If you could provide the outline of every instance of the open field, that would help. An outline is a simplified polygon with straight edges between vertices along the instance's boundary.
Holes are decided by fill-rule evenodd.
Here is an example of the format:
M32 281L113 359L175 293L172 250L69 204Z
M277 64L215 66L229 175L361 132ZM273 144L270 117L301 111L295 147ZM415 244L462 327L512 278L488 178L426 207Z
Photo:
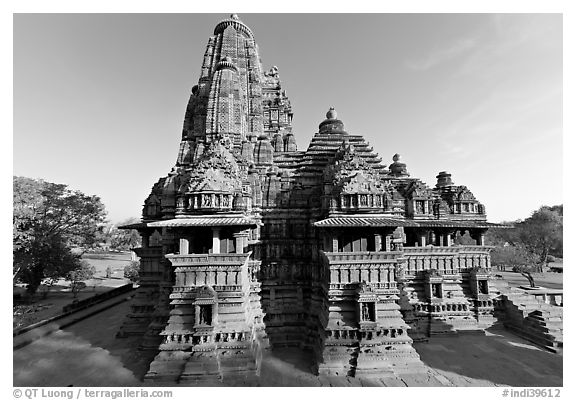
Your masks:
M552 289L563 289L563 273L546 272L542 273L537 273L531 274L534 278L536 285ZM495 271L495 274L501 275L503 279L507 281L513 286L517 287L522 286L528 286L529 284L528 280L522 275L520 273L504 271Z
M105 277L107 267L112 268L112 277L117 278L123 278L123 268L131 262L131 252L107 252L105 253L87 253L83 255L82 259L86 261L96 268L96 277Z

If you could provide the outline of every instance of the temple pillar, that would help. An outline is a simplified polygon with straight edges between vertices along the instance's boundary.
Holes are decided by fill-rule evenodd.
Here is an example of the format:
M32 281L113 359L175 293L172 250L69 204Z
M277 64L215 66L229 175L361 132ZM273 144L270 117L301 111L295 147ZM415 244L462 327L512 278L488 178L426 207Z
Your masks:
M180 238L179 241L179 253L180 255L189 254L189 240L185 238Z
M385 251L391 251L391 241L392 239L390 235L386 235L385 240Z
M453 243L452 236L450 233L448 233L445 235L446 241L446 246L448 247L452 246Z
M243 234L239 233L236 233L232 236L234 236L235 242L235 253L240 254L244 252L244 238Z
M248 238L249 234L246 230L241 232L233 234L235 241L235 252L238 254L243 254L245 249L248 245Z
M148 248L149 246L150 233L146 232L141 232L142 242L142 248Z
M482 246L486 245L485 244L485 236L483 232L481 232L478 234L477 241L477 245Z
M332 237L332 252L338 252L339 250L339 241L337 236L335 235L333 236Z
M425 232L421 232L419 235L419 244L421 247L425 247L426 245L426 239L427 233Z
M469 229L468 231L471 238L475 240L477 246L484 246L485 244L485 234L487 230L488 229Z
M244 233L243 239L244 243L243 249L244 249L248 248L249 244L250 236L250 230L245 230Z
M378 233L374 235L375 251L381 251L382 249L382 235Z
M212 230L212 253L216 254L220 253L220 228L218 227L213 227Z

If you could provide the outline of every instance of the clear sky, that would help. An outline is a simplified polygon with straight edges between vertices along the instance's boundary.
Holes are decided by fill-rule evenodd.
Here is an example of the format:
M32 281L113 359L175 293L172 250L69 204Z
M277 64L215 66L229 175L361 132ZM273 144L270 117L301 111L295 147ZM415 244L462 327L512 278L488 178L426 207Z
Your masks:
M490 221L523 219L540 206L562 204L562 14L253 14L239 13L240 17L254 32L265 70L276 64L294 112L293 126L299 149L305 149L329 107L335 107L349 134L363 134L388 165L394 153L400 153L411 174L434 187L438 171L449 171L455 183L467 186L485 206ZM101 197L113 222L140 215L142 205L153 184L170 170L176 159L184 114L191 87L197 83L206 43L215 25L229 14L15 14L13 21L13 95L14 99L13 174L61 183Z

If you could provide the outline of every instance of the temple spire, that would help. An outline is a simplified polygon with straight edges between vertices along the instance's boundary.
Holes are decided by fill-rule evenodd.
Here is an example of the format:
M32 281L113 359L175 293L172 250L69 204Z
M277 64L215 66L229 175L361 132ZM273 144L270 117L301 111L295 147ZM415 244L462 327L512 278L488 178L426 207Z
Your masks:
M183 140L208 141L225 139L233 144L234 148L240 149L243 140L250 136L258 136L263 132L262 111L262 68L253 34L249 27L242 22L236 14L232 15L216 24L213 35L208 41L204 57L201 76L191 95L186 113L183 130Z
M252 31L235 13L215 25L214 35L209 39L204 56L201 75L198 84L194 86L186 112L182 135L182 140L190 143L181 145L179 160L185 159L185 150L195 148L197 142L225 141L241 154L242 143L266 134L271 140L276 133L282 136L282 151L286 148L295 149L294 140L291 134L292 113L290 103L280 83L277 67L273 67L270 71L264 72ZM291 142L289 146L284 145L287 141Z

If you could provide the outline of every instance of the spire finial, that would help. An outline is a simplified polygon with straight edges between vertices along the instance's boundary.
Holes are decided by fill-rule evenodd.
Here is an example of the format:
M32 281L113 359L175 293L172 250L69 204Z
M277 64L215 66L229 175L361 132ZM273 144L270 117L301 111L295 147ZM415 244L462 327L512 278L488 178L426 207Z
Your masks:
M330 107L329 111L327 112L326 117L328 119L337 119L337 114L334 108L335 107Z
M396 153L393 157L393 163L389 166L390 174L391 175L397 177L406 177L411 175L407 172L406 164L401 162L401 158L400 154Z

